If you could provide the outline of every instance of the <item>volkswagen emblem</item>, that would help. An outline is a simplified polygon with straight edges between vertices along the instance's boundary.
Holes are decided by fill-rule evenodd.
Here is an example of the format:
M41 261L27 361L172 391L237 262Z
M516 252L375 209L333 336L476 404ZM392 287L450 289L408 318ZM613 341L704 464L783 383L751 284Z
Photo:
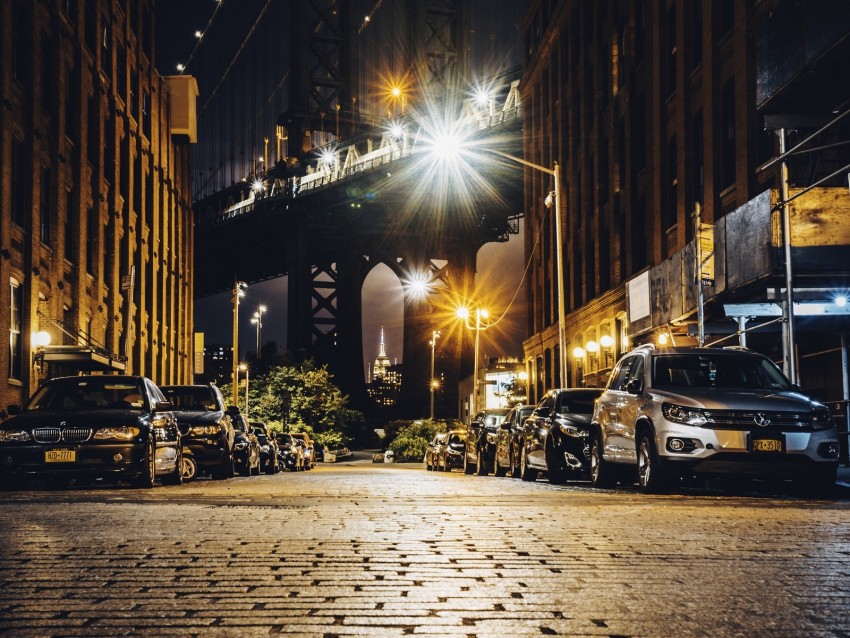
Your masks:
M770 418L764 413L758 412L753 417L755 424L762 428L769 426L771 422Z
M63 422L60 422L58 427L60 428L64 428L66 425L66 421L61 421Z

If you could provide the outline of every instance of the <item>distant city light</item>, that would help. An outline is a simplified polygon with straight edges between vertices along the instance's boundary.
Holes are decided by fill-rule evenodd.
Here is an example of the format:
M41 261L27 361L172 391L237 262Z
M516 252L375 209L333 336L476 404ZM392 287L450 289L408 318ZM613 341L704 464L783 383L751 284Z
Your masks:
M254 193L258 193L264 191L265 187L262 181L256 178L252 183L251 189Z
M182 63L178 63L176 66L177 70L179 71L183 71L185 67L184 66Z
M837 307L844 307L847 303L847 299L845 296L841 295L836 297L834 301Z
M202 33L200 30L196 30L194 34L197 39L201 39L203 34Z

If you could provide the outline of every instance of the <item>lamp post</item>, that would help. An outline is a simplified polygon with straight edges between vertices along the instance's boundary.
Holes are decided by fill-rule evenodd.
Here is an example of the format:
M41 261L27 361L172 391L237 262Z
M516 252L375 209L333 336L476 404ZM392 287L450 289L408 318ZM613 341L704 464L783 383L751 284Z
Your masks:
M556 257L558 309L558 337L560 385L566 385L566 377L567 355L563 348L566 342L565 329L565 294L563 244L561 224L561 178L559 165L556 161L551 169L510 154L490 148L477 149L518 163L522 165L553 176L554 190L547 197L545 203L547 207L554 205L555 211L555 231L556 245L555 249Z
M239 370L244 371L246 384L245 391L245 407L244 414L246 422L248 422L248 416L249 412L248 407L249 378L249 370L247 364L243 363L239 365Z
M251 323L256 325L256 360L260 359L262 321L262 316L267 310L267 306L260 304L252 317Z
M436 330L433 330L431 340L428 342L431 347L431 370L430 393L430 420L434 420L434 405L435 391L437 384L435 377L435 348L437 340L440 336L440 332Z
M467 329L474 329L474 356L473 379L473 415L478 412L479 390L479 375L478 371L479 361L479 353L480 331L489 327L489 324L482 325L482 319L486 320L489 316L489 312L485 309L480 308L476 308L475 313L475 325L470 325L470 313L467 308L463 307L458 309L457 316L465 321Z
M232 393L233 405L237 405L238 401L238 371L239 359L238 324L239 298L244 295L244 289L246 286L245 282L235 281L234 284L232 301L233 305L233 333L232 337L233 341L232 350Z

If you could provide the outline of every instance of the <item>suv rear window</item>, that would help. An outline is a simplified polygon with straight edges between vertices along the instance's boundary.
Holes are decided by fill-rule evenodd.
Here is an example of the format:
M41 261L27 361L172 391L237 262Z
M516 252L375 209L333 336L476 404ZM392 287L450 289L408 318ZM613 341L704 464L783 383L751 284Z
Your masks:
M772 362L759 356L744 354L720 354L680 354L658 355L653 357L652 383L654 387L699 388L735 388L777 390L791 390L792 386Z

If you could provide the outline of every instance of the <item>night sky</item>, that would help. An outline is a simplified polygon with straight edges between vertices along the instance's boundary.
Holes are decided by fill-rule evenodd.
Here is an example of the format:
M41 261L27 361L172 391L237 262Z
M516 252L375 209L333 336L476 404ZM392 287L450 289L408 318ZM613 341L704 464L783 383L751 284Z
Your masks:
M500 300L490 310L501 315L517 290L518 294L500 329L482 332L481 348L483 356L521 356L525 327L525 296L521 278L525 269L522 233L503 244L493 243L485 245L479 252L477 266L478 287L485 290L498 290ZM402 290L399 282L385 266L379 266L368 276L364 285L364 311L363 326L365 366L377 356L380 331L384 327L387 354L393 362L402 360ZM204 32L217 6L216 0L183 0L167 2L161 0L157 5L157 69L164 75L177 74L177 63L188 61L198 42L194 34L197 29ZM259 304L267 306L268 310L263 319L262 342L276 341L280 351L286 348L286 277L249 286L240 306L240 357L256 349L256 329L249 320ZM195 300L195 331L204 332L206 344L229 344L232 337L232 310L230 293ZM186 70L189 75L210 47L202 40ZM527 3L510 0L505 5L513 15L522 15L520 8ZM512 41L505 55L512 62L518 60L518 43ZM501 38L509 37L516 29L516 23L499 26ZM199 106L206 100L202 85ZM494 2L487 2L491 16ZM234 38L242 40L243 35L234 33ZM258 3L250 2L239 6L247 7Z

